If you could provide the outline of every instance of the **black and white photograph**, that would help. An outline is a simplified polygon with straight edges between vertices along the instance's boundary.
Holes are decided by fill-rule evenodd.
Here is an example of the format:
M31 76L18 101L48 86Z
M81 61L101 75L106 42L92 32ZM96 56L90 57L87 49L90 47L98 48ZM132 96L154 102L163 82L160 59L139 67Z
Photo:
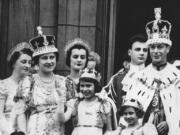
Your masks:
M180 56L179 52L180 38L180 9L178 0L0 0L0 135L180 135Z

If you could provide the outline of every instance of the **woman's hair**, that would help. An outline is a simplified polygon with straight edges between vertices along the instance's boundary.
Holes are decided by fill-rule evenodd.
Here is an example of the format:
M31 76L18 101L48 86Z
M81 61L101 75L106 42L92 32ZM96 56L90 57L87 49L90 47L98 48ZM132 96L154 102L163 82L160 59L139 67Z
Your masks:
M144 114L144 113L142 109L139 109L135 107L131 106L122 106L122 107L119 113L121 117L122 115L123 117L124 112L126 108L131 107L135 109L135 112L138 118L142 118Z
M98 53L97 53L93 51L92 50L89 54L88 61L95 61L96 64L95 69L96 71L100 72L100 65L101 59Z
M86 61L85 68L87 65L89 53L89 50L84 46L80 44L76 44L74 45L70 48L69 49L68 51L67 49L66 56L66 65L70 67L70 61L71 63L70 59L72 52L73 49L84 49L86 52Z
M100 60L101 62L99 54L93 51L92 50L89 54L88 60L93 61L97 62L96 63L96 64L100 64Z
M97 80L91 78L85 77L84 78L80 78L79 82L83 81L88 82L94 83L95 87L95 93L96 93L100 92L102 88L100 84ZM78 89L79 89L80 92L80 85Z
M31 58L33 53L32 50L28 48L24 48L24 49L17 51L13 52L13 53L9 59L8 62L8 67L12 70L14 65L19 58L22 54L26 54L30 56Z
M40 56L44 55L43 53L42 55L38 55L33 58L33 66L38 65L39 64L39 60ZM57 52L53 52L56 56L56 63L59 59L59 53Z

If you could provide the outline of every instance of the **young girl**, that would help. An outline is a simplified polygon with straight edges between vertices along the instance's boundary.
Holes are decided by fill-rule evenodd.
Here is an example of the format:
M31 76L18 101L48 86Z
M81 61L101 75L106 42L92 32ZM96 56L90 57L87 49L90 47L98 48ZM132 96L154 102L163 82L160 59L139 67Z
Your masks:
M116 129L116 134L123 135L158 135L158 134L155 127L151 124L150 123L146 123L146 124L142 126L139 121L139 119L143 117L143 109L141 105L138 100L132 99L125 99L123 105L122 103L122 108L120 112L120 116L123 116L124 120L127 122L127 126L126 127L120 126L117 131Z
M98 73L93 69L89 69L87 68L82 71L82 73L80 77L80 84L79 88L83 95L83 98L81 99L74 100L72 99L68 102L67 107L67 111L63 114L61 114L61 118L62 116L64 117L64 121L67 121L71 116L73 117L73 121L74 129L72 133L72 135L103 135L103 127L105 133L108 133L108 131L111 131L111 108L110 103L105 100L101 100L94 94L101 90L101 88L98 81L97 80L97 75Z

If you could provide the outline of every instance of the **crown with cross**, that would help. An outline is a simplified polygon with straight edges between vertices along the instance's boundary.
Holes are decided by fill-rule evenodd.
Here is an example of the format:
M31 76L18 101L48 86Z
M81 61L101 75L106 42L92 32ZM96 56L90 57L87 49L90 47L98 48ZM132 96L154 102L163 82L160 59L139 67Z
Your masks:
M34 50L33 57L44 54L54 52L58 52L58 50L55 46L55 37L52 35L44 35L42 29L41 25L40 27L39 25L37 28L38 34L38 36L31 39L29 42L32 46Z
M147 23L146 26L146 32L148 37L147 44L149 45L157 43L162 43L166 44L170 46L172 46L172 41L170 40L171 24L170 22L166 20L162 20L161 17L161 8L155 8L154 11L155 16L155 20L152 21Z

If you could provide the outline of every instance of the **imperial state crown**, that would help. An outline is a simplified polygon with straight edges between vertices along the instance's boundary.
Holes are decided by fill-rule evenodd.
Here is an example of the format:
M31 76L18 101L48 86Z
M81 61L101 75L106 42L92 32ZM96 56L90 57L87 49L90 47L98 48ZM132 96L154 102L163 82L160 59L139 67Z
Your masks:
M170 40L171 24L170 22L166 20L162 20L161 17L161 8L155 8L154 11L155 16L155 20L152 21L147 23L146 28L145 27L148 38L147 43L149 45L157 43L162 43L166 44L170 46L172 45L172 41Z
M32 46L34 50L33 57L44 54L54 52L58 52L58 50L55 46L55 37L52 35L44 35L42 29L42 27L38 26L37 28L38 34L38 36L33 38L29 41Z

